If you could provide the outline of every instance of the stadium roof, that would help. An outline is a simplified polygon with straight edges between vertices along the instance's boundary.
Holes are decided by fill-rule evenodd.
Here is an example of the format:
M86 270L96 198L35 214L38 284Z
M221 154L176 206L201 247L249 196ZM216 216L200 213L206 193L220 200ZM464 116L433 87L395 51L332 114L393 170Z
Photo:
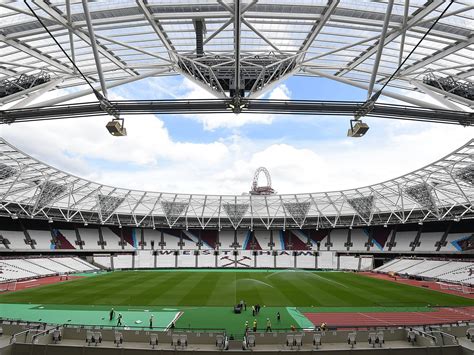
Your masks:
M145 0L96 1L59 0L30 0L30 4L36 14L97 89L102 91L144 78L182 74L220 98L232 96L239 91L249 98L256 97L291 75L324 77L367 90L368 97L385 83L450 2L442 0L380 1L340 0L262 0L238 1L214 0L185 1ZM428 108L443 108L470 112L474 101L438 85L429 85L422 80L430 73L439 79L450 75L459 87L472 86L474 74L474 6L471 0L456 0L434 26L420 45L401 68L383 95L417 106ZM0 96L0 104L16 101L15 108L27 107L39 95L56 88L82 87L77 90L63 92L58 98L41 101L35 105L53 105L91 93L84 81L40 23L22 1L3 1L0 5L0 53L0 79L16 85L21 74L47 77L13 94ZM418 99L400 89L414 90L426 93L431 99Z
M49 166L22 152L0 138L0 215L16 218L32 218L74 222L155 227L211 228L320 228L410 223L442 220L457 220L474 217L474 139L445 157L420 169L385 182L349 190L281 195L207 195L130 190L105 185L86 180Z

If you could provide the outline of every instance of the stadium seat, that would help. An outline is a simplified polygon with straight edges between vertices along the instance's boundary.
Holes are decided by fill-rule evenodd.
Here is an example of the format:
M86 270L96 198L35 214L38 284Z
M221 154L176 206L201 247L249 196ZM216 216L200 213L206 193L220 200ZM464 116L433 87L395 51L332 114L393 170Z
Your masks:
M379 331L378 333L377 331L377 339L380 347L382 347L382 344L386 343L385 342L384 338L384 334L383 331Z
M102 342L102 336L101 332L97 332L87 331L86 337L86 341L89 347L92 343L96 346L100 343Z
M303 343L302 341L303 337L304 334L302 333L297 333L299 334L295 334L294 340L294 344L298 349L298 350L302 347Z
M466 333L466 337L470 340L472 341L470 342L474 342L474 328L470 328L468 329L467 329Z
M149 343L152 347L153 350L158 344L158 335L156 334L150 334L150 339Z
M216 335L216 347L220 350L226 350L228 347L228 341L226 336L222 335L218 334L220 335Z
M179 341L181 347L184 348L188 346L187 335L185 334L180 334Z
M180 344L179 339L180 341L180 337L179 334L172 334L172 341L171 345L176 349Z
M123 337L122 333L118 332L115 332L114 337L114 345L115 343L118 348L123 342Z
M384 336L383 332L379 331L381 332L370 332L368 336L368 343L372 345L374 348L377 344L378 345L381 347L384 342Z
M348 343L351 347L352 349L356 344L356 333L354 332L350 333L348 333L348 337L347 341Z
M295 334L287 334L286 337L286 346L289 347L293 348L293 347L295 344Z
M377 338L377 334L374 332L370 332L368 335L368 343L372 345L374 348L376 343Z
M256 344L255 341L255 336L254 334L250 334L245 337L244 338L244 342L245 348L244 350L251 348L254 348Z
M416 340L416 333L412 330L410 329L407 334L407 341L411 343L413 345L415 344Z
M56 344L61 341L62 337L61 332L59 329L55 329L53 332L52 339L54 343L55 344Z
M314 333L313 340L313 344L317 350L322 344L321 340L322 338L322 334L320 333Z

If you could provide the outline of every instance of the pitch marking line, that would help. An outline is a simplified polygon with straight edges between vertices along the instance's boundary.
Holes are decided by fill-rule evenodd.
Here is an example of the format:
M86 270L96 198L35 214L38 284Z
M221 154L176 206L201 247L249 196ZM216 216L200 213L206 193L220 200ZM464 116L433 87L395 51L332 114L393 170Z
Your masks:
M359 313L361 312L357 313L362 316L375 321L382 324L387 324L387 323L391 325L395 325L396 324L389 321L381 319L376 317L370 316L369 315L365 313Z
M345 288L348 288L348 286L333 280L329 279L326 278L317 274L313 274L313 275L326 281L329 282L336 284Z

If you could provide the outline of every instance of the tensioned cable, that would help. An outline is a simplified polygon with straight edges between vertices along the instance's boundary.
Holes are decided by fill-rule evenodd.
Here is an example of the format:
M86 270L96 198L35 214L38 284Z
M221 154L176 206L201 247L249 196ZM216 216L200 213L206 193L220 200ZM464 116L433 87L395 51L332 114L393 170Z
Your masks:
M378 98L384 89L400 70L406 62L422 42L427 36L433 28L444 15L450 7L454 2L454 0L451 0L447 7L445 8L439 16L432 24L419 41L414 47L403 61L384 84L381 89L380 89L374 94L375 100Z
M24 0L24 2L29 9L43 27L58 46L71 63L74 67L80 74L91 88L93 92L97 95L98 93L97 89L95 89L87 78L71 58L49 30L41 19L32 8L28 3L27 0Z

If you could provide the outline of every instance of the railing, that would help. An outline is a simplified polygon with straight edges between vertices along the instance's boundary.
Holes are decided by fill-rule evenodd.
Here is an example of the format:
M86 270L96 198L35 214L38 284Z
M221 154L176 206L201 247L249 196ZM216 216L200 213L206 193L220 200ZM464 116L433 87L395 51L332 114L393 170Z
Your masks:
M439 330L430 330L429 334L439 334L442 342L442 345L446 345L445 340L444 338L446 337L452 340L453 345L458 345L458 341L456 336L453 335Z
M43 326L43 327L47 327L46 326L45 322L40 324L35 324L37 325L33 327L22 331L17 333L14 333L11 337L9 343L12 344L16 342L18 337L24 335L25 337L24 343L25 342L26 342L28 336L31 331L35 331L39 329Z

